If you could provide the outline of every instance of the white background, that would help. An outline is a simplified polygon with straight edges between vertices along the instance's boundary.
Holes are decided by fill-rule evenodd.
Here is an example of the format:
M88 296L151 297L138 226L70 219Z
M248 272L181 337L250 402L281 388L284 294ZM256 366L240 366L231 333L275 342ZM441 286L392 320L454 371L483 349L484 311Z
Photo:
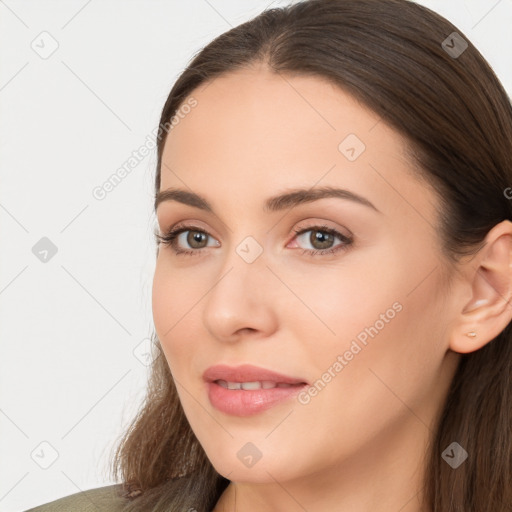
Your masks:
M118 1L109 0L45 1L0 0L0 67L1 145L0 212L2 255L0 270L0 511L20 511L82 490L114 483L106 477L111 448L134 414L144 395L147 368L133 353L144 353L145 340L152 332L151 291L155 255L153 202L156 150L139 163L121 183L101 201L92 196L93 187L100 186L141 146L158 123L160 112L172 85L193 54L219 34L255 16L270 4L270 0ZM512 96L512 0L419 1L446 17L465 33L488 60ZM44 30L59 43L56 51L44 60L30 47ZM32 253L32 248L42 237L50 238L58 252L44 264ZM46 469L39 467L52 461L53 448L59 457ZM272 7L290 3L274 1Z

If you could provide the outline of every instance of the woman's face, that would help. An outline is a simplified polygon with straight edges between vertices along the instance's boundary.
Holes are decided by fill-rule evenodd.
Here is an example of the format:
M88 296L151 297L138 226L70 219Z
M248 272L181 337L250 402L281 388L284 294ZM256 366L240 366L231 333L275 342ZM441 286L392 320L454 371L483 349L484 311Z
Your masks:
M348 466L352 472L375 465L376 460L411 470L401 457L417 462L459 359L448 347L446 332L453 310L447 302L437 223L438 200L433 191L414 177L404 151L403 139L375 115L342 91L319 78L272 74L262 67L224 75L191 94L195 100L169 132L163 153L160 191L177 188L205 199L212 211L171 199L158 204L157 215L161 235L173 228L188 228L174 239L175 246L160 244L153 284L153 313L156 331L178 389L180 399L192 429L218 472L234 481L257 482L285 481ZM283 389L233 390L203 380L204 371L215 365L252 365L307 383ZM343 189L363 199L355 200L348 193L298 202L299 197L328 189ZM232 382L268 380L274 388L280 379L257 373L232 375ZM227 375L212 374L214 380Z

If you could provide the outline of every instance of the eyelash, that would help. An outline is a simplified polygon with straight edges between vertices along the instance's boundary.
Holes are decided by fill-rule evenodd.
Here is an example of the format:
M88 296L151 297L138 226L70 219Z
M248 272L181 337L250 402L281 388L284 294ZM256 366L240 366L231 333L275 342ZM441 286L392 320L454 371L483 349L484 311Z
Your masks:
M328 253L334 254L341 250L346 251L353 242L352 238L343 235L334 229L324 225L316 225L305 228L298 228L294 230L295 238L304 233L310 231L316 231L331 234L337 238L341 239L344 243L333 248L318 250L302 249L302 255L316 256ZM158 242L171 247L175 254L180 255L199 255L206 248L186 250L178 248L176 244L176 239L181 232L191 231L198 232L210 236L212 236L202 229L192 226L184 226L172 229L163 235L156 234L156 238Z

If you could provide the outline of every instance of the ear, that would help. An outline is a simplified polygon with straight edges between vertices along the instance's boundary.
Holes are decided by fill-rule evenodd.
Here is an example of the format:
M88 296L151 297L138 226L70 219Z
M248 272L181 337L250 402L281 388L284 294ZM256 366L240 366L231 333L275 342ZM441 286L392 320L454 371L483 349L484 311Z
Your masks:
M491 341L502 332L512 319L512 307L510 303L512 296L512 222L505 220L492 228L486 236L484 245L474 257L467 263L463 273L466 283L470 289L470 301L466 299L451 332L450 343L450 349L459 353L468 353L478 350ZM467 334L476 333L475 337Z

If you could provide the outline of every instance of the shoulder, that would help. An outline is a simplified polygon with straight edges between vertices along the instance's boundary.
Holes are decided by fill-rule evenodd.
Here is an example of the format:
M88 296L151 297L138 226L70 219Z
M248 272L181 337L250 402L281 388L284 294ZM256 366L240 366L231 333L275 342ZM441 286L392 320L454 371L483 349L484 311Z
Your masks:
M121 511L127 500L121 497L122 484L110 485L79 492L36 507L25 511L26 512L114 512Z

